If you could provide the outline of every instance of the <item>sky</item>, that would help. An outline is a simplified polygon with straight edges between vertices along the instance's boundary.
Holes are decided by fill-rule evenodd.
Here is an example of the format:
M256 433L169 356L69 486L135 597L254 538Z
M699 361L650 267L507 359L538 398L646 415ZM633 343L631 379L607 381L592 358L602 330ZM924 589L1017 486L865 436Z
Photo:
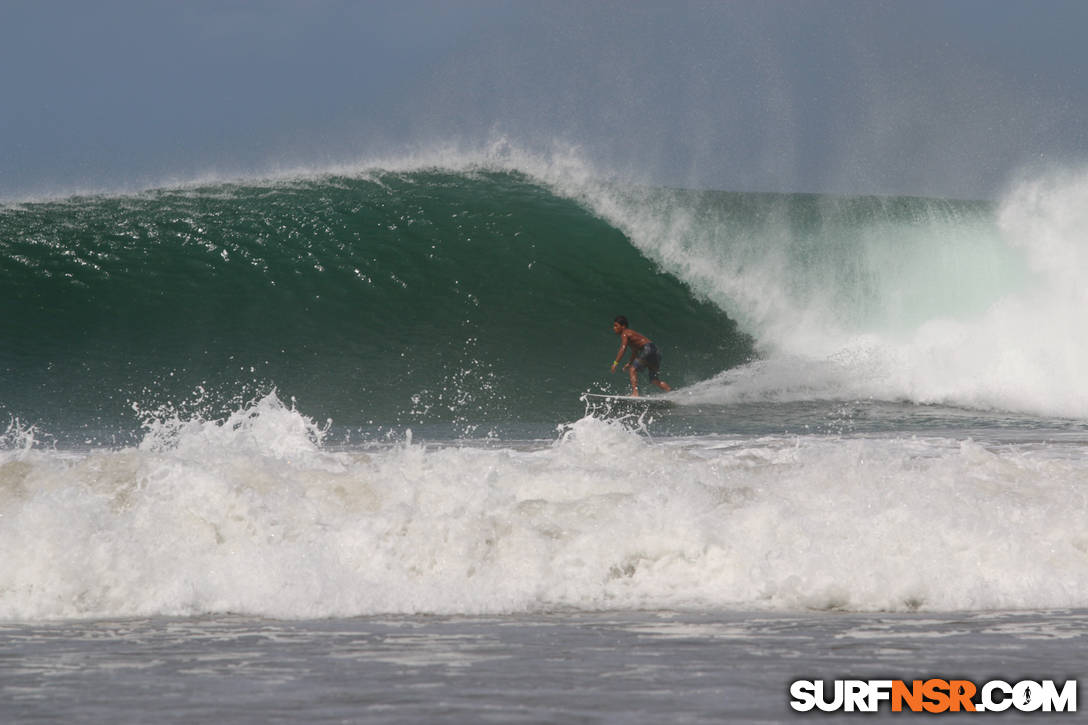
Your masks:
M0 0L0 198L8 200L85 191L144 188L208 177L260 176L296 166L319 170L452 146L472 151L501 137L519 149L542 154L570 148L597 172L645 183L736 190L995 198L1022 173L1088 165L1088 3L1081 0L749 0L706 2L655 1L337 0L98 0Z

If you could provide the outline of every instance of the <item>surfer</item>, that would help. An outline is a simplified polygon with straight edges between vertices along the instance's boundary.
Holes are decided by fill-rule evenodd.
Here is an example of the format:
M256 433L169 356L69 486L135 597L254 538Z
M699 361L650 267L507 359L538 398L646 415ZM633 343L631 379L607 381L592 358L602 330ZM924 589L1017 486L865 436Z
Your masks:
M629 373L633 397L638 397L638 372L644 369L648 372L650 381L663 390L670 391L671 387L665 382L659 379L658 374L661 361L661 355L655 344L647 337L629 328L627 318L621 314L614 319L613 332L621 336L621 345L618 353L610 368L613 373L622 359L628 347L632 348L631 359L624 367Z

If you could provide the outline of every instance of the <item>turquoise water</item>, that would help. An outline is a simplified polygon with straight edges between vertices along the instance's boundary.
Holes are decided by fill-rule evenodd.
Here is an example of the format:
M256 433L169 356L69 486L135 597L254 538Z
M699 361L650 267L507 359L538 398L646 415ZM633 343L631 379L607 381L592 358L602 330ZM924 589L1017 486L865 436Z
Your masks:
M0 212L0 283L6 291L0 325L0 412L63 441L87 445L135 442L146 419L176 414L221 418L272 392L347 440L374 439L408 427L442 438L540 437L584 410L577 399L581 391L627 392L623 374L607 375L618 344L609 329L613 315L624 314L665 351L663 377L704 404L698 420L674 421L672 432L720 432L731 428L706 424L706 403L872 399L1074 417L1086 406L1078 382L1073 408L1045 369L1031 370L1027 400L1009 400L1009 374L979 370L971 337L988 335L987 311L1031 285L1029 259L999 232L994 204L923 199L742 194L561 183L517 171L472 169L459 171L423 169L252 183L230 183L9 205ZM930 367L933 352L955 356L949 366ZM1043 349L1042 364L1067 354Z
M655 334L666 349L676 385L694 382L749 359L753 345L726 314L640 254L623 234L591 212L516 173L463 174L422 171L360 178L329 178L263 186L226 185L121 197L84 198L11 207L0 214L1 285L8 291L0 332L9 343L2 351L0 394L8 413L58 433L88 430L91 437L137 428L131 405L145 409L200 400L202 415L230 412L243 400L275 388L283 400L295 399L307 414L349 428L450 423L450 434L462 435L526 421L553 428L556 416L576 409L578 392L603 384L615 349L610 320L621 311Z

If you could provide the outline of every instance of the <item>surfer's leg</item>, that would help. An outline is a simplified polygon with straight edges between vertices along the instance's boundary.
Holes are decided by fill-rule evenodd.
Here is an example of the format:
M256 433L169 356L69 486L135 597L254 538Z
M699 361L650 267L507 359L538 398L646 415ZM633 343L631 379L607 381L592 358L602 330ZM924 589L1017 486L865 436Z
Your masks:
M661 356L659 351L655 345L651 345L647 356L645 362L649 377L651 382L661 389L667 392L672 390L670 386L658 377L661 360Z
M637 382L638 370L636 365L632 364L629 368L629 373L632 391L632 396L637 397L639 396L638 386Z

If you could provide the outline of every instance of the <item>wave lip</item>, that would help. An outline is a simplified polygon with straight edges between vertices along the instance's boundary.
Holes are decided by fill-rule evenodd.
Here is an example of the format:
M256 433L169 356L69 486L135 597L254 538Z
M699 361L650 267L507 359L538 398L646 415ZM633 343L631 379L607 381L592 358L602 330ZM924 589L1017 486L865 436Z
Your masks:
M853 397L940 404L1068 418L1088 418L1088 380L1080 373L1088 364L1088 347L1083 334L1088 298L1088 257L1084 246L1088 190L1083 171L1040 176L1015 186L999 204L933 199L688 192L601 186L580 192L588 205L623 231L644 254L725 311L752 338L765 366L788 391L811 386L832 399Z

